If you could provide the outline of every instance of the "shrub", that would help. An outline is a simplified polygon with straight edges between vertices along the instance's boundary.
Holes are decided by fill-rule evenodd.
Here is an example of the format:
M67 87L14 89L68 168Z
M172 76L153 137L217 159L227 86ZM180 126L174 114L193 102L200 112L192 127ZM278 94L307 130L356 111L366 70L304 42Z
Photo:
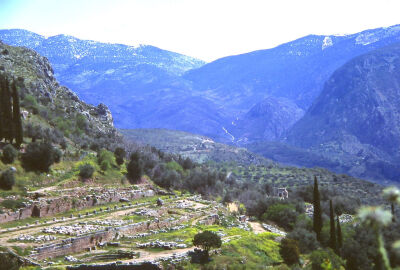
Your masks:
M79 167L79 176L83 179L87 179L92 177L95 169L94 168L92 165L88 164L84 164Z
M270 220L275 222L279 225L286 229L292 229L298 215L299 214L295 211L295 207L293 205L283 204L278 203L271 206L270 206L262 217L263 220Z
M170 161L172 162L168 162L166 165L166 168L172 170L174 170L178 172L183 173L183 169L181 165L178 163L174 161Z
M344 267L344 263L342 259L338 256L330 249L325 250L319 249L321 250L316 250L312 252L310 258L312 265L312 270L322 270L327 269L322 266L324 264L330 264L332 268L330 269L341 269L341 267Z
M54 161L55 163L59 163L60 162L62 157L62 153L61 150L60 150L56 148L54 148Z
M140 159L139 154L138 152L134 152L131 156L130 158L130 162L128 163L127 170L127 177L131 184L132 183L137 183L140 179L142 175L143 171L142 165Z
M194 237L193 241L193 245L200 247L208 253L211 248L217 248L221 247L222 244L221 237L216 234L216 233L209 231L204 231L204 232L196 234Z
M46 142L31 142L26 148L26 152L21 156L22 165L26 171L31 171L44 172L48 172L51 165L55 162L57 155L56 150L50 143Z
M124 149L120 147L117 147L114 152L114 155L117 163L120 167L124 162L124 159L126 155L126 153Z
M114 158L113 153L107 150L103 149L102 149L98 155L98 163L103 171L106 171L110 169L114 166L116 166Z
M296 228L286 236L289 238L298 241L301 253L308 253L312 251L317 249L319 245L314 232L307 231L306 229L302 228Z
M300 254L298 246L298 242L296 240L288 238L283 238L285 239L282 239L280 248L279 252L281 256L286 264L291 265L295 264L299 262Z
M182 167L184 168L182 169L188 170L194 168L195 165L194 164L191 160L191 159L187 157L183 162Z
M180 174L173 170L168 170L164 172L161 177L157 178L154 179L155 183L160 186L168 189L174 186L179 186L181 178Z
M13 163L18 154L17 150L10 144L8 144L3 148L3 152L1 158L1 159L4 164L8 164Z
M2 173L0 177L0 188L4 190L11 190L14 185L15 185L15 181L14 172L11 170L7 170L3 172Z

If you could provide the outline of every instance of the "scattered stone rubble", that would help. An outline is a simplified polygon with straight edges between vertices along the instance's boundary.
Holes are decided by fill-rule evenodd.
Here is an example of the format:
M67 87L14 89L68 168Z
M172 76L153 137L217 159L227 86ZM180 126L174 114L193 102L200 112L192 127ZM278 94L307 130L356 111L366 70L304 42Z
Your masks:
M339 216L339 222L342 223L348 223L353 222L354 219L352 215L348 214L343 214Z
M46 242L53 241L57 239L57 237L52 235L37 235L37 236L21 234L16 238L13 240L20 241L38 242Z
M125 238L132 239L136 239L145 237L156 234L162 233L166 233L170 231L180 230L185 228L188 226L184 225L180 225L176 226L168 228L157 230L149 230L149 231L145 233L141 233L129 236L124 236Z
M104 227L97 225L93 225L82 223L84 224L80 223L78 224L63 226L58 226L50 227L42 229L42 232L45 233L59 234L66 235L76 235L74 236L86 234L91 232L98 231L104 229Z
M72 256L65 256L64 259L65 261L70 262L78 262L78 259Z
M339 216L339 219L340 223L348 223L353 222L354 219L352 215L348 214L343 214ZM310 217L311 219L313 216L314 208L312 204L306 204L305 211L306 215Z
M89 222L90 224L106 226L110 226L114 227L117 226L122 226L128 224L128 222L123 220L95 220L97 221L93 221Z
M183 209L190 208L191 208L195 205L192 202L188 201L179 201L181 202L177 202L175 207L178 208Z
M264 229L268 231L282 236L285 237L287 233L281 230L280 230L277 228L275 226L263 223L262 226Z
M165 242L158 240L155 241L143 243L138 243L137 246L139 248L161 248L166 249L181 248L185 248L188 246L185 244L179 244L176 242Z
M135 211L129 214L131 215L148 216L158 216L158 212L156 210L148 209L142 209Z

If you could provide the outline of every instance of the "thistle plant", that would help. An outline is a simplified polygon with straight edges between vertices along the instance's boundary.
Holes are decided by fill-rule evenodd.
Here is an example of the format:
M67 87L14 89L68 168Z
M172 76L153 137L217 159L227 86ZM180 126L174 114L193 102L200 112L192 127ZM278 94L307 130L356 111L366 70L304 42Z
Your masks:
M395 204L398 203L399 205L400 201L400 191L395 187L388 187L390 188L386 188L383 192L383 197L391 204L392 220L394 223L395 221Z
M390 263L388 257L387 252L384 245L384 242L381 230L382 227L390 223L392 219L392 215L389 211L385 210L381 207L368 206L366 207L362 207L358 212L358 216L361 221L373 229L378 248L378 252L382 260L382 269L389 270L391 269Z
M400 204L400 192L397 188L393 187L388 187L383 192L383 196L387 201L391 203L391 212L384 209L380 206L369 206L360 208L358 212L358 216L361 222L365 223L365 224L373 229L375 236L378 248L378 252L382 260L382 269L390 270L391 268L387 252L384 246L384 242L383 237L381 230L382 228L390 223L395 221L394 216L394 207L395 203ZM400 241L397 241L394 245L395 248L400 246Z

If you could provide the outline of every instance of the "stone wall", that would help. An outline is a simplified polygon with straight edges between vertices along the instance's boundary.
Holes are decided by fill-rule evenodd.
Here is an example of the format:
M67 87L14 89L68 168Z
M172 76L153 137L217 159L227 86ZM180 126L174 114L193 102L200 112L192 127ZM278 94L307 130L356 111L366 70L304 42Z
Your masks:
M73 266L69 266L68 265L67 270L160 270L162 269L158 266L151 263L143 263L139 265L134 265L120 264L112 263L114 264L98 265L87 265Z
M176 226L188 221L196 215L192 215L190 216L184 216L176 220L171 219L149 222L141 222L123 226L116 228L110 228L107 230L101 231L78 237L66 239L58 243L36 248L34 252L31 256L32 258L41 260L47 258L62 256L69 254L77 253L96 246L100 243L108 242L113 240L117 237L129 234L141 233L147 231Z
M150 197L155 195L154 191L149 189L147 190L132 190L128 189L120 190L109 190L105 189L97 192L101 195L89 195L78 198L72 195L55 198L41 198L38 200L34 201L26 207L14 212L12 211L0 214L0 223L4 223L17 220L24 219L30 217L44 217L51 216L74 209L80 210L91 207L95 205L100 205L112 202L117 202L121 200L133 200L145 197Z

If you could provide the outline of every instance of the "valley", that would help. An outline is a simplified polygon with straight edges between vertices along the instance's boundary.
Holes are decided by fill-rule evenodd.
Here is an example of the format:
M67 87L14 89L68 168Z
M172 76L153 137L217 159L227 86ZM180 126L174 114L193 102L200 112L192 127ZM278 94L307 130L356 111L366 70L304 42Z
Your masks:
M147 45L137 47L83 40L64 35L45 37L23 30L0 30L0 70L0 270L44 270L219 269L391 269L400 265L397 248L400 237L400 191L394 187L386 188L397 178L397 127L399 27L393 26L345 36L308 36L272 49L223 58L210 63Z
M378 146L379 140L375 139L373 143L364 143L364 139L354 135L338 136L322 147L303 143L304 136L298 132L300 126L305 124L316 102L322 102L320 95L324 95L325 84L344 65L355 57L372 52L400 42L399 25L389 27L366 30L359 33L344 35L310 35L281 45L274 48L221 58L210 63L147 45L133 46L110 44L78 39L71 36L61 35L46 37L24 30L0 30L0 39L11 45L24 46L34 49L48 58L54 68L54 75L62 84L71 88L85 101L91 104L105 103L112 113L116 127L125 129L152 128L179 130L208 137L216 142L244 147L269 159L291 165L311 167L320 166L334 171L386 184L396 183L399 174L396 158L392 157ZM379 124L376 119L364 123L373 130L377 129ZM338 115L327 115L321 110L323 121L333 121ZM324 129L323 122L317 122L313 128ZM342 81L343 88L352 83ZM304 126L301 132L310 132ZM325 134L337 132L325 130ZM387 77L392 76L396 76L392 71ZM332 135L328 134L319 137L323 138ZM57 49L62 47L62 54ZM342 80L350 80L348 76Z

